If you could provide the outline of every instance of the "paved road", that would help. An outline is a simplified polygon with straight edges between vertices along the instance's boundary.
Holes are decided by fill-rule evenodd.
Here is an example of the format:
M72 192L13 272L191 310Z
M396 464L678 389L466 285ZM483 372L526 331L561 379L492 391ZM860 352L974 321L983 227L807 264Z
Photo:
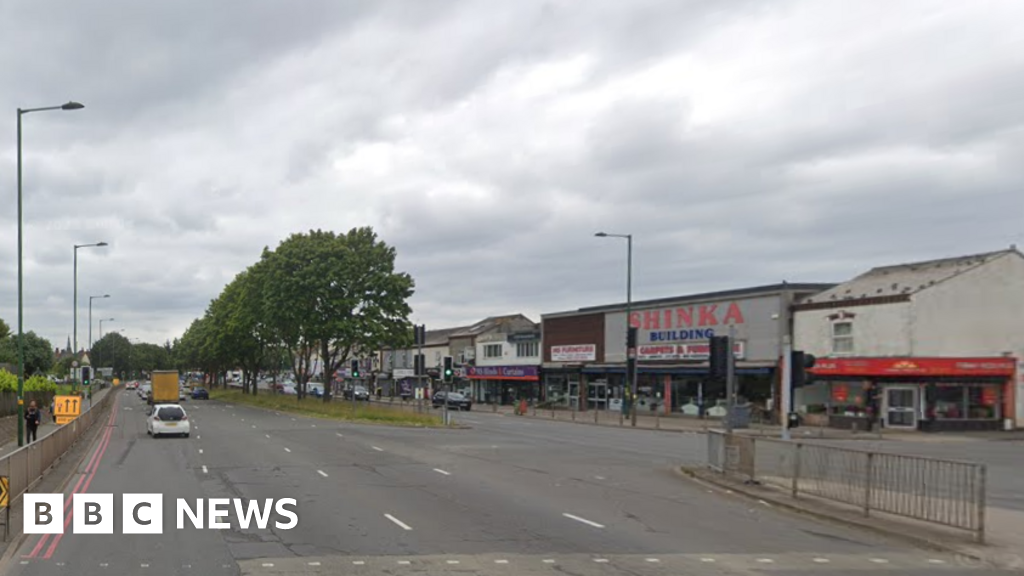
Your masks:
M677 477L671 467L682 461L702 458L702 436L577 426L489 414L462 415L470 430L395 429L303 418L210 401L185 403L195 427L191 438L150 439L145 433L144 404L131 392L122 393L107 431L68 486L92 493L161 492L165 495L164 535L122 535L118 518L114 536L66 534L62 538L31 536L4 572L20 576L71 574L86 576L121 574L181 575L442 574L631 574L641 576L679 574L799 574L854 575L882 571L899 574L995 574L963 565L952 557L885 542L870 535L812 522L693 485ZM297 498L299 525L295 530L241 528L233 517L231 530L175 530L174 498Z

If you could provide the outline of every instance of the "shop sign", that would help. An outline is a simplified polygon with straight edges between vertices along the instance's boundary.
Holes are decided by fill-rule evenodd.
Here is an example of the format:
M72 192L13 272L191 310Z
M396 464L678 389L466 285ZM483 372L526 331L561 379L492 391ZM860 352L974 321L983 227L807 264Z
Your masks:
M849 397L849 389L848 385L844 384L837 384L832 387L832 401L837 402L844 403L848 401Z
M722 328L730 324L743 325L746 321L739 303L734 301L725 303L682 306L635 312L630 313L630 325L647 333L646 340L653 342L704 341L716 336L716 327Z
M512 333L507 335L507 342L512 343L516 343L537 341L541 339L541 335L540 332L524 332L520 333Z
M416 375L414 369L393 369L393 375L394 379L412 378Z
M538 380L538 370L536 366L472 366L468 368L468 377L472 379L516 380Z
M579 345L560 345L551 347L551 360L554 362L565 362L596 361L596 344L581 344Z
M703 360L708 358L710 354L710 345L707 341L702 343L686 344L652 345L643 345L639 347L639 360ZM734 353L736 358L740 359L744 358L744 342L738 340L734 345Z
M909 375L913 376L942 375L965 376L1011 376L1014 370L1014 360L1001 358L859 358L841 359L819 358L810 372L819 375L889 376Z

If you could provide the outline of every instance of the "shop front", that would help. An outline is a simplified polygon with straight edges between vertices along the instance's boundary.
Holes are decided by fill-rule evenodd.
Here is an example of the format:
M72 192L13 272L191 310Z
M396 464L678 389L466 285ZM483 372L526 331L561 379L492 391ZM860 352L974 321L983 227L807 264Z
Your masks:
M534 400L538 397L539 389L539 374L537 366L469 366L467 370L467 377L473 384L474 395L477 395L478 400L489 404L497 402L502 405L511 405L520 400Z
M821 358L810 371L813 375L812 384L796 391L795 398L798 411L826 421L828 426L846 429L869 429L876 424L891 429L934 431L998 430L1011 428L1014 417L1014 388L1016 361L1011 358L909 358Z

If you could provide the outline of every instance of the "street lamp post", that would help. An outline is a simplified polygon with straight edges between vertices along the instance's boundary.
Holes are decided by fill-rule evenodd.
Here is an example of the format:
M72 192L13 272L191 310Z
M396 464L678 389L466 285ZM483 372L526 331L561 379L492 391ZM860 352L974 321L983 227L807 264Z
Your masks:
M60 106L23 109L17 108L17 180L18 246L18 352L19 361L18 382L18 443L19 447L24 445L24 400L23 402L25 364L24 360L23 299L23 214L22 173L22 116L27 113L54 110L75 110L85 108L82 104L71 101Z
M77 342L77 252L79 248L98 247L105 247L109 245L105 242L97 242L97 243L78 245L74 245L73 286L73 348L72 353L77 360L78 349ZM76 373L73 380L73 390L76 388L78 380L78 374ZM90 348L91 346L91 334L90 336ZM90 332L91 330L91 321L90 323Z
M89 296L89 349L91 352L92 336L92 301L95 299L101 299L108 298L111 296L107 294L99 296Z
M101 340L103 336L102 325L104 321L110 322L116 320L113 318L106 318L108 319L103 319L99 320L99 337Z
M632 273L632 234L611 234L603 232L599 232L594 235L603 238L608 237L623 238L627 240L627 291L626 314L626 333L628 342L631 326L631 318L632 306L631 295ZM637 410L638 380L636 372L637 362L635 358L630 369L629 355L632 351L627 348L627 366L625 384L625 389L630 393L630 410L631 424L634 428L637 424Z

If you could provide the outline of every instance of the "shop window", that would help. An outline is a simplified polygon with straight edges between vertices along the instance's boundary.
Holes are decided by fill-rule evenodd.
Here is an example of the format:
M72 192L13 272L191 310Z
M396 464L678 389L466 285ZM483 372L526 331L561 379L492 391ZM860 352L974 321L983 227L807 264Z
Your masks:
M484 358L501 358L503 354L502 353L502 344L489 344L484 346Z
M991 420L1000 418L1000 411L1001 397L999 385L964 386L959 384L951 385L940 385L935 386L932 398L934 418L941 420Z
M852 322L837 322L832 324L832 351L836 354L848 354L853 353L854 347Z
M521 342L516 345L518 357L535 357L539 356L539 342Z
M967 417L970 419L979 419L990 420L1000 418L1000 408L1001 404L1000 391L1000 386L996 385L990 385L988 386L972 386L967 388Z

